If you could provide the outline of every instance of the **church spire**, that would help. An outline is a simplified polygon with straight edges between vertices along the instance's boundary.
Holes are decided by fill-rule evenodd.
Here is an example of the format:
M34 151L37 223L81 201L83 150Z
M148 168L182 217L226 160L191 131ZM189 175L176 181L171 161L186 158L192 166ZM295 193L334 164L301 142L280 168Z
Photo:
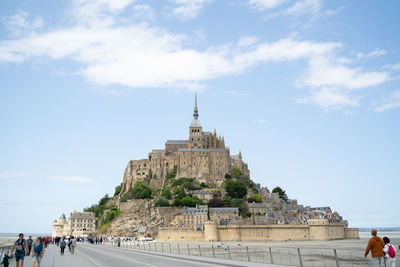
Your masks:
M193 116L195 120L197 120L199 115L198 113L197 100L197 93L195 93L195 101L194 112Z
M193 117L192 123L190 127L201 127L200 121L198 119L199 113L198 115L197 99L197 93L195 93L195 103Z

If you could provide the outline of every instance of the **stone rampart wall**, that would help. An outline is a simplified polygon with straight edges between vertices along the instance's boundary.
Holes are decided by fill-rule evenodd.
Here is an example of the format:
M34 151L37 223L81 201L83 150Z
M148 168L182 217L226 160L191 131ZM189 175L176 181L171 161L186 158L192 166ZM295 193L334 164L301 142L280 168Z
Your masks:
M157 239L159 240L172 241L204 241L204 231L195 231L191 229L185 228L160 227L158 231L158 235Z
M358 228L347 228L347 224L328 224L315 222L308 225L243 225L235 224L220 226L210 224L207 227L206 232L200 231L195 231L191 229L179 228L169 228L165 227L159 229L158 238L160 240L179 241L208 241L212 239L215 241L266 241L321 240L348 239L355 239L359 238L358 232ZM216 238L210 238L208 233L214 231L217 240L214 240Z
M357 228L345 228L345 238L348 239L357 239L361 238L359 236L359 229Z

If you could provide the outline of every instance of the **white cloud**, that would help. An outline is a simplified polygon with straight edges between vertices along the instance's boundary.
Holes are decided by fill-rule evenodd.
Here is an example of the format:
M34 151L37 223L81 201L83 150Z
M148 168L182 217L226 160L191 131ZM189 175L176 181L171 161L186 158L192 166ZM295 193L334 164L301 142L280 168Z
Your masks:
M381 49L378 49L378 48L366 54L362 53L358 53L357 56L359 58L366 58L379 56L384 55L387 53L385 50Z
M377 107L375 110L379 112L382 112L393 108L400 107L400 89L392 92L388 98L383 101L384 103Z
M204 5L213 1L214 0L169 0L173 2L178 6L173 9L173 13L178 16L184 20L188 20L197 17L203 8Z
M295 100L299 103L308 104L313 104L327 108L341 108L347 106L351 106L355 107L359 106L359 100L349 95L349 92L343 90L339 90L332 88L325 87L319 90L312 92L311 96Z
M400 63L396 63L398 64L386 65L385 68L388 68L394 70L400 70Z
M4 172L0 172L0 179L6 179L15 178L19 178L26 177L27 175L27 174L23 172L10 171L6 171Z
M75 25L47 32L29 34L22 38L0 41L0 63L22 62L39 57L54 59L67 59L80 63L79 74L96 84L105 85L121 85L129 87L189 87L198 86L202 81L245 72L251 68L263 63L302 60L307 64L304 73L298 80L298 85L311 88L313 103L318 103L322 106L332 106L327 99L330 98L345 105L355 106L355 101L349 91L379 85L390 79L390 72L364 71L359 67L348 66L351 62L338 54L338 50L343 47L341 43L296 40L294 37L281 39L274 42L261 42L254 36L243 37L233 44L225 44L200 50L185 46L185 41L190 38L186 35L173 33L165 29L131 21L127 23L118 23L116 14L123 13L135 1L131 0L108 1L104 0L75 0L72 11L77 19ZM82 14L96 17L93 21L87 22ZM99 20L103 23L92 23ZM75 10L80 6L82 10Z
M375 71L369 72L364 72L359 68L352 68L340 64L334 63L332 59L328 56L324 56L322 57L319 56L310 58L310 68L306 71L306 76L302 79L302 83L307 86L318 87L324 86L341 87L352 89L358 89L378 85L389 80L391 75L387 72L379 72Z
M68 182L85 183L92 183L96 181L93 179L81 176L51 176L53 177L48 177L52 180Z
M248 2L250 6L260 11L263 11L269 9L274 8L282 4L288 0L249 0Z
M155 13L151 6L147 5L143 4L145 5L134 5L133 8L133 16L138 19L142 20L153 21L155 18Z
M298 0L290 7L284 12L289 15L299 16L308 14L317 15L320 13L322 6L322 0Z
M5 24L6 27L9 31L12 36L19 36L26 33L30 31L33 31L42 27L43 25L43 19L39 16L32 18L29 13L21 11L11 16L4 19L3 20Z

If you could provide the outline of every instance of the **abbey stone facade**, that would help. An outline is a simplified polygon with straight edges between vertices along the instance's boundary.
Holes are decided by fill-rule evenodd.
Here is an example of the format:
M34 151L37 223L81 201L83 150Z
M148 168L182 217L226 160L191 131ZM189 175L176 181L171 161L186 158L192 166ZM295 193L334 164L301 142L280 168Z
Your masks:
M247 164L243 162L241 152L237 155L230 155L230 148L226 147L224 137L218 136L215 130L212 132L203 131L202 127L199 120L199 115L197 105L197 94L195 100L193 119L189 129L189 135L187 140L167 140L164 149L155 149L150 152L147 159L135 160L129 161L124 173L122 188L120 195L127 193L137 181L149 181L150 185L157 188L161 188L168 173L173 172L176 168L176 178L186 177L195 178L199 183L204 182L212 186L221 186L225 179L225 175L231 173L232 168L237 168L241 170L244 177L250 177L250 173Z

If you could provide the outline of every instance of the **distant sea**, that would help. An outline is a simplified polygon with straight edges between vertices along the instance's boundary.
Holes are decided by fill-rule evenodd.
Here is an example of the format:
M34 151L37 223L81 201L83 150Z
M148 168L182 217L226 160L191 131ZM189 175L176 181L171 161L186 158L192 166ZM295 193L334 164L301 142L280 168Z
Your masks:
M19 233L0 233L0 247L1 245L5 245L12 244L18 237ZM24 233L24 237L26 238L30 235L34 238L40 236L51 236L51 234L45 233Z

